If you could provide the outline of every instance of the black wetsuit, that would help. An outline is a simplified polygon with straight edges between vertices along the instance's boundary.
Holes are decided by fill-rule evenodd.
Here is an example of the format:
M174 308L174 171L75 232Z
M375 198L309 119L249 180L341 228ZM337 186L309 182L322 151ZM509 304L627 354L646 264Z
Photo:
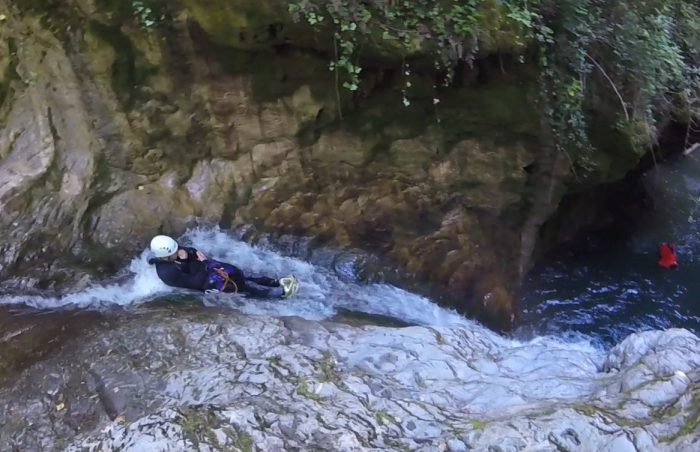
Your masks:
M196 251L194 248L184 247L179 250L185 250L188 256L185 260L178 257L175 261L166 261L158 259L152 259L150 263L155 264L157 273L160 279L166 284L170 286L201 291L205 291L208 287L209 277L209 271L205 262L201 262L197 260Z
M251 296L264 298L281 297L283 292L277 279L266 277L258 277L246 276L243 271L232 265L214 260L198 261L197 256L197 250L190 247L180 247L187 252L187 259L178 258L173 261L166 261L152 258L149 262L156 265L156 270L159 277L164 283L170 286L201 291L216 290L227 292L240 292ZM225 282L220 273L223 269L230 282Z

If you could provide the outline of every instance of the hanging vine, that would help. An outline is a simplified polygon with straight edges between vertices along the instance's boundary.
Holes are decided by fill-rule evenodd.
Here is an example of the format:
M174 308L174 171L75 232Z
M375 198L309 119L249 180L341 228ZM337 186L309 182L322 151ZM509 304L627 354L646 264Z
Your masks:
M696 2L689 0L447 0L293 0L288 7L294 17L316 27L332 27L337 53L329 68L336 73L343 89L353 92L360 88L362 80L360 43L379 40L404 55L420 52L432 54L437 70L445 74L445 84L450 85L454 68L458 62L472 63L481 46L507 48L523 62L529 58L540 70L540 105L554 134L557 146L571 154L572 161L584 170L592 164L589 155L592 148L587 110L594 85L608 89L619 105L617 129L630 137L633 145L643 150L648 149L657 135L659 119L671 115L695 128L700 118L700 11ZM410 102L404 93L411 85L403 87L403 104L409 108ZM411 71L405 62L402 71Z

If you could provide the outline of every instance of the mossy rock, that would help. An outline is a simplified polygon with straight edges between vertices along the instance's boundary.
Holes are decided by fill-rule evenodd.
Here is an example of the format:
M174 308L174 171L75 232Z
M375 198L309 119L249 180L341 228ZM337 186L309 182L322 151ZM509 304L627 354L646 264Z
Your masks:
M114 58L111 65L111 82L113 90L123 107L127 109L131 108L138 92L137 87L147 84L149 77L157 73L158 68L147 61L140 52L133 45L131 41L118 26L106 25L97 21L91 21L86 29L90 35L90 42L93 48L99 48L101 42L114 48Z
M508 16L509 12L503 2L496 0L488 0L480 2L477 11L479 19L479 28L482 30L478 37L480 45L480 55L484 55L497 53L516 54L523 53L531 43L531 39L527 37L524 29L516 22Z
M2 36L0 36L0 105L2 105L9 87L11 75L11 62L9 41L2 40Z
M92 221L95 226L92 238L97 243L112 250L120 248L135 251L146 245L148 238L156 231L160 230L173 235L177 235L185 231L187 220L197 213L196 207L187 194L180 190L173 190L157 184L151 184L120 193L112 198L97 210ZM134 216L132 212L138 212L138 216Z
M474 136L481 138L485 137L496 139L500 142L513 142L520 141L524 135L539 136L539 113L533 105L532 95L534 91L532 81L499 83L494 82L444 95L440 107L443 126L447 129L453 130L465 137Z
M204 29L214 42L238 49L249 50L254 50L292 42L300 45L317 46L320 41L315 41L314 31L311 27L296 23L287 10L287 3L271 0L180 0L179 4L187 10L191 17L195 21Z
M10 19L6 19L0 23L0 119L2 116L2 107L5 102L10 96L12 88L11 83L19 78L15 70L17 63L17 44L15 39L11 38L12 29L4 23Z

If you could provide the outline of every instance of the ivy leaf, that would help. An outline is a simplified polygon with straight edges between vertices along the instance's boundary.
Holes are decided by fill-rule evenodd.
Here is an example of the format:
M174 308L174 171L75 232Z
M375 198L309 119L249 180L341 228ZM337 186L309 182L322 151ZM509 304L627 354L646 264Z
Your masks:
M344 82L342 86L347 89L351 91L356 91L359 87L356 83L346 82Z

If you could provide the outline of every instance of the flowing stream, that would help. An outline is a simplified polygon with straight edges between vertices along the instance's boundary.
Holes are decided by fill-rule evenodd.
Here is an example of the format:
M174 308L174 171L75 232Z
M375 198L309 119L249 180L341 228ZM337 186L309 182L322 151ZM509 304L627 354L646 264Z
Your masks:
M597 349L608 348L635 331L684 327L698 334L700 327L700 277L700 263L696 257L700 249L699 235L700 163L696 155L659 166L644 177L654 200L653 215L643 221L634 233L623 240L614 240L604 237L592 237L575 250L551 260L533 272L525 285L521 327L514 336L522 339L541 336L558 338L577 348L594 343ZM221 230L201 228L189 231L181 241L205 251L210 257L235 264L252 273L281 276L294 273L302 282L300 291L295 299L285 302L247 299L241 296L221 295L200 295L167 287L157 278L154 267L147 263L149 255L147 251L134 258L118 282L93 286L81 291L54 297L37 295L0 295L0 304L29 306L40 309L74 308L93 309L127 308L163 298L191 303L201 302L206 306L224 306L249 314L276 316L298 316L313 320L329 319L347 312L388 319L399 324L482 328L453 311L438 306L429 300L387 284L366 284L357 279L353 255L331 259L316 265L304 260L281 255L271 246L252 246ZM681 265L677 271L663 271L656 266L656 248L661 241L677 242Z
M225 295L201 295L168 287L158 279L154 266L148 264L149 253L145 251L139 256L133 259L128 270L131 275L122 282L108 285L97 285L82 291L57 297L26 295L0 297L0 304L22 304L39 309L72 308L106 309L117 306L127 307L165 297L180 297L188 301L199 298L206 305L229 306L247 314L258 314L274 316L298 316L312 320L328 319L347 311L386 317L410 324L438 326L465 326L474 324L455 312L441 308L427 299L386 284L363 284L354 277L353 258L340 259L330 268L309 263L299 259L284 256L267 247L251 246L218 229L195 229L187 233L180 241L202 250L210 257L221 261L233 263L250 273L281 277L290 274L296 275L301 282L300 290L293 300L284 301L247 299L243 296Z
M212 258L236 264L250 272L278 276L294 273L302 282L298 295L289 301L257 300L231 295L203 295L169 288L160 282L145 250L110 284L104 283L61 296L31 295L0 295L0 305L25 305L43 310L121 310L118 320L86 330L82 339L58 350L0 389L0 418L9 420L0 432L26 450L47 449L46 444L73 444L65 450L189 450L201 441L240 446L240 436L266 450L282 450L284 443L309 444L308 431L319 437L344 432L345 450L374 449L432 450L418 447L439 442L441 450L485 450L496 444L508 450L534 449L587 450L697 450L694 436L684 433L693 423L697 365L700 361L697 337L679 329L632 336L610 351L609 347L634 330L683 326L698 331L698 310L692 299L700 287L694 279L695 222L689 219L700 184L673 164L649 178L659 186L656 217L624 242L589 245L587 252L566 256L532 275L524 317L531 330L505 337L427 299L387 284L360 282L357 262L351 253L319 253L305 259L286 256L263 242L253 246L223 230L202 228L189 231L180 241L202 250ZM654 243L669 235L680 244L681 269L664 273L655 267ZM417 326L408 328L354 327L302 320L347 319L359 314L379 323ZM87 435L78 435L66 426L104 410ZM156 300L194 306L186 310L150 308ZM610 423L645 426L632 432L610 430ZM239 433L215 437L222 426ZM192 442L191 434L200 430L210 433ZM0 343L24 332L16 327ZM27 436L26 419L31 419L32 434ZM259 407L273 407L258 417Z

